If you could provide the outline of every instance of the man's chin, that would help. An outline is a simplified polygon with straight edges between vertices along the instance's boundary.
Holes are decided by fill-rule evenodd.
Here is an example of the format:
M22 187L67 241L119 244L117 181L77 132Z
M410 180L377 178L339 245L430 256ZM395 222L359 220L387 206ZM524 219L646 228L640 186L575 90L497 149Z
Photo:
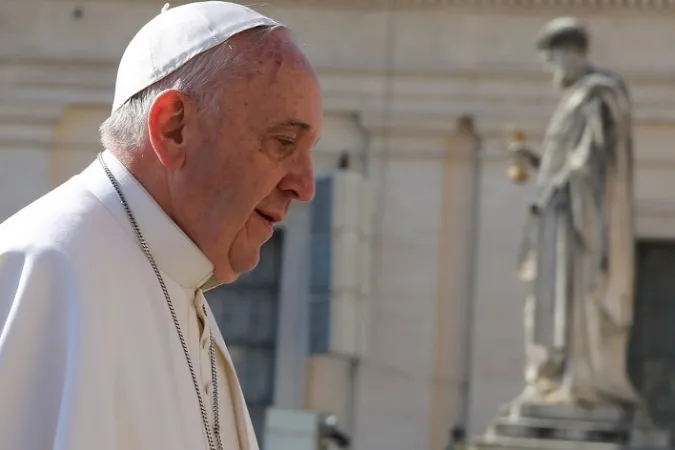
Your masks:
M260 259L260 252L259 248L254 251L248 252L243 255L237 255L237 257L231 257L230 262L232 272L236 274L236 277L244 273L247 273L255 269L259 263Z
M235 282L241 274L230 269L226 270L218 270L217 267L214 271L213 278L215 282L212 284L229 284Z

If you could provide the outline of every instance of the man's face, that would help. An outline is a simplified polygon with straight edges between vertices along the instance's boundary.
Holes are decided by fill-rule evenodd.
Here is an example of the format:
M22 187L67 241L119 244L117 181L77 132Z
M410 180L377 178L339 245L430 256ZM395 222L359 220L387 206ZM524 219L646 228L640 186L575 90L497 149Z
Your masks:
M241 43L251 47L244 49L248 62L240 75L222 90L224 113L221 118L200 118L201 137L196 147L187 151L184 166L173 176L172 199L174 206L174 219L202 250L215 266L215 275L220 281L231 282L240 274L253 269L259 261L259 248L272 236L274 225L284 219L293 200L310 201L314 195L314 178L311 152L318 139L322 125L322 104L320 88L315 75L302 53L283 30L275 30L265 43Z
M573 83L577 78L582 69L585 64L585 60L584 56L580 51L570 48L563 48L544 49L540 55L545 69L553 75L554 84L559 87L565 87Z

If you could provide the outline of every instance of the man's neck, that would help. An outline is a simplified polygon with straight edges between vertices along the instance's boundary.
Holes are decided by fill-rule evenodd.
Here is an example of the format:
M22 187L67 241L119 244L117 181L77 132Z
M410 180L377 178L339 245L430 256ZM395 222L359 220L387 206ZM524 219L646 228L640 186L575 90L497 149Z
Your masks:
M129 150L110 149L110 151L126 168L151 196L167 215L173 219L173 211L167 184L165 173L156 158L153 152L147 149Z

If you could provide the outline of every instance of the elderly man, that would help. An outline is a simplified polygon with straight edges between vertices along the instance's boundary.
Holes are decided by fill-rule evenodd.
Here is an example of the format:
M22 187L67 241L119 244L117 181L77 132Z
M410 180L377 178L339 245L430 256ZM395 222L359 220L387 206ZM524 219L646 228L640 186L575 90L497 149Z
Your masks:
M223 2L200 2L163 11L140 30L128 46L119 65L112 112L100 129L105 152L79 175L16 214L0 226L0 436L2 450L188 450L258 449L232 361L201 290L234 279L257 265L260 246L271 237L274 225L283 220L292 200L309 201L315 194L311 154L322 126L321 96L316 76L289 32L276 22L242 6Z

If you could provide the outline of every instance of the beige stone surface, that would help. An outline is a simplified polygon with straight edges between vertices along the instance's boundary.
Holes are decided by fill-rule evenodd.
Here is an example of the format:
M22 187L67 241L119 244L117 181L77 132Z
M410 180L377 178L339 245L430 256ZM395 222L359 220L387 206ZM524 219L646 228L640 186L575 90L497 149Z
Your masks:
M74 174L85 168L102 148L99 142L98 128L101 123L108 115L108 108L103 105L82 105L72 104L67 107L54 129L54 142L51 154L51 170L50 183L53 188L64 182Z
M338 416L341 428L351 433L353 424L351 414L352 404L355 392L355 372L352 363L349 359L335 356L321 355L308 358L306 366L306 387L304 407L324 413L332 413Z
M573 12L554 1L548 6L524 0L508 4L495 0L479 5L469 1L402 1L350 1L286 0L268 2L260 9L292 26L318 70L325 94L326 130L314 157L317 174L332 169L341 150L353 150L356 163L369 161L368 171L374 190L374 209L371 302L369 306L368 354L356 368L356 400L349 404L325 400L353 423L356 450L439 449L453 421L459 419L464 374L470 374L469 423L474 432L481 429L499 406L521 388L523 360L522 310L525 288L516 281L513 271L529 189L509 184L502 150L505 124L514 122L524 127L535 141L540 138L557 96L538 67L531 40L539 25L557 15L575 13L588 20L594 39L593 55L597 62L622 71L634 94L636 122L638 225L641 236L673 238L675 234L675 153L672 148L675 135L675 58L670 57L675 36L675 17L671 11L640 1L631 9L610 1L604 9L588 10L589 1L577 1ZM0 24L0 220L80 170L99 151L96 130L111 101L117 59L138 27L159 11L164 2L111 0L68 1L4 0ZM448 153L447 139L462 114L473 114L484 145L479 204L477 279L472 308L467 309L469 236L466 218L471 202L471 172L459 153ZM345 368L331 361L307 370L341 386L345 381ZM74 8L81 7L82 18L73 18Z
M50 189L50 168L49 153L42 149L35 149L17 146L12 148L8 146L0 149L0 211L6 212L4 218L8 216L10 212L16 211L35 200Z

